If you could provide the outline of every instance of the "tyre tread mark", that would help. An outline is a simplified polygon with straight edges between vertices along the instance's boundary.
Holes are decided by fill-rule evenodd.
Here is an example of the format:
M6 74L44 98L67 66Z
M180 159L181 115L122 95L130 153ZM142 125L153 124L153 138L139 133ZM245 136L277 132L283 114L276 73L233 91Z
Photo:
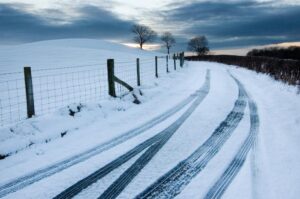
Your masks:
M156 135L150 138L145 141L119 157L113 161L91 174L85 178L79 181L63 191L53 198L58 199L71 198L73 197L89 186L97 181L113 170L117 168L142 151L148 147L154 144L160 140L163 140L166 136L170 136L170 131L181 125L177 120L167 128ZM204 98L208 94L210 86L210 72L208 69L206 76L204 84L199 91L197 91L195 95L196 99L193 103L188 109L180 118L188 117L193 110ZM149 147L151 150L155 150L156 148Z
M247 94L242 85L238 84L239 90L239 94L238 99L234 102L234 107L231 112L227 115L226 119L222 122L220 124L208 139L189 156L189 157L182 161L147 188L143 192L136 196L136 198L172 198L179 194L184 187L198 174L217 153L230 136L244 116L244 112L248 98Z
M249 133L239 150L233 159L220 177L210 189L204 198L206 199L215 198L221 198L221 197L225 192L231 183L242 167L246 160L248 152L249 152L253 145L256 139L258 133L259 123L259 117L257 111L257 106L255 102L249 97L250 122L250 128ZM241 84L238 79L237 79L231 75L235 80L237 83Z

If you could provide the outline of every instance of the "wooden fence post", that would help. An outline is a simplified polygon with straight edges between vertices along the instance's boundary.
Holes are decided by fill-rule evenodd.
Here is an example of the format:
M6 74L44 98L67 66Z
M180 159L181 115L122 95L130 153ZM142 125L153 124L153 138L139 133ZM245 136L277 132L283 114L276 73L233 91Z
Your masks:
M179 64L181 68L182 66L181 53L180 54L179 52Z
M166 72L169 73L168 62L168 60L169 58L167 54L166 59Z
M155 56L155 75L157 79L158 77L158 58L159 57Z
M180 67L183 67L183 53L180 53Z
M108 59L107 62L107 67L108 83L108 92L110 96L115 97L116 97L115 87L114 78L114 59Z
M174 63L174 69L176 72L176 57L174 53L173 57Z
M27 114L28 118L30 118L35 115L34 99L33 86L32 82L31 67L24 67L24 72L25 88L26 96L27 110Z
M141 85L140 80L140 61L138 57L136 60L136 65L137 69L136 67L137 73L137 86L140 86Z

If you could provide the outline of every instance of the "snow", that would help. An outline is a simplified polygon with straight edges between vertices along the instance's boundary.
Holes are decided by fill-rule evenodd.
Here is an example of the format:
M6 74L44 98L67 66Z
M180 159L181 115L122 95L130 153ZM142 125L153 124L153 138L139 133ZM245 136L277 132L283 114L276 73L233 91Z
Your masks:
M36 118L28 120L24 120L26 116L26 110L24 80L20 79L17 83L22 85L17 92L8 91L16 84L14 80L23 74L20 72L1 76L0 89L1 93L0 104L1 113L0 126L5 125L0 131L0 155L4 156L12 154L21 150L34 144L46 142L59 138L77 129L81 126L85 126L95 122L95 118L102 117L106 118L108 113L124 111L133 105L129 102L134 100L130 94L121 100L112 100L108 97L107 85L106 62L106 58L116 58L115 67L115 74L121 79L134 86L136 83L136 77L135 61L136 57L140 57L142 88L155 88L158 83L155 79L154 74L154 53L131 48L109 42L99 40L79 39L68 39L64 40L56 40L39 42L9 47L0 47L0 71L10 72L11 71L22 71L22 67L25 63L32 67L35 104ZM159 61L160 75L165 74L165 63L163 59ZM74 117L69 117L69 112L82 106L82 110ZM117 93L120 95L126 92L117 85ZM147 101L145 97L138 96L143 102ZM8 125L13 122L18 122L14 125ZM7 90L10 96L7 96ZM74 73L76 76L74 81Z
M46 145L36 145L11 157L4 160L11 163L2 166L13 175L9 176L2 173L1 179L7 181L23 174L25 170L29 172L53 163L77 153L82 150L88 149L93 145L97 145L137 125L143 121L147 120L157 114L157 109L153 109L159 102L162 106L161 109L162 111L169 107L173 106L177 101L182 99L195 90L199 88L203 80L197 77L189 79L189 83L201 81L187 89L183 86L179 86L174 90L165 94L161 93L169 86L162 84L162 88L154 87L155 91L151 91L157 94L155 100L153 95L150 101L134 107L136 110L132 108L117 114L123 114L116 118L115 116L110 120L108 116L103 123L99 123L104 118L100 118L97 122L92 125L78 129L75 133L58 140L51 142ZM23 196L37 198L52 197L60 191L82 178L97 168L102 166L120 155L132 147L160 131L177 118L180 113L162 124L146 132L142 135L113 149L108 151L65 171L50 177L47 181L43 181L36 183L32 187L10 195L7 197L17 198ZM166 83L173 84L177 81L183 82L186 77L192 74L195 70L191 71L186 70L187 74L176 74L172 77L165 79ZM164 102L160 99L176 95L176 98ZM24 157L23 161L16 165L14 164L20 160L20 157ZM145 95L151 95L151 92L144 89ZM148 113L137 121L136 118L145 113ZM50 192L48 185L51 181L53 186ZM38 192L32 193L32 189L39 189ZM77 172L84 168L85 172ZM35 152L43 151L42 155ZM205 71L202 69L195 69L198 71ZM62 144L64 147L57 150ZM53 183L54 182L61 182L59 183ZM128 102L134 106L132 103Z
M300 194L299 190L300 182L300 172L299 174L300 162L299 146L300 136L299 132L300 126L300 97L297 93L297 88L274 80L268 76L234 66L228 66L220 64L213 64L216 67L222 67L227 69L244 84L247 90L257 104L260 120L260 127L256 146L252 149L244 166L222 198L298 198ZM226 167L220 166L220 162L225 163L224 165L228 165L230 159L238 149L233 145L241 142L239 141L234 143L234 137L230 140L219 153L217 157L209 163L210 165L206 168L204 172L199 174L194 180L177 198L192 198L202 196L207 192L204 190L210 188L211 184L216 180ZM246 127L236 131L235 137L238 132L247 133ZM200 65L211 64L202 61Z
M211 69L211 89L208 95L186 122L183 125L152 160L151 164L147 165L142 171L124 191L120 194L120 198L129 198L131 194L136 195L145 189L148 185L153 183L161 176L188 156L208 138L218 124L218 121L222 121L232 106L237 95L237 89L228 89L235 86L234 82L229 81L230 77L222 75L225 71L221 70ZM198 67L198 65L194 63L189 63L189 67ZM224 96L221 104L218 96ZM210 68L203 65L201 68Z
M254 157L257 172L255 181L259 182L259 186L256 186L258 198L298 198L300 194L299 190L300 180L300 175L299 171L300 165L300 148L299 144L300 136L300 95L297 95L297 88L276 81L265 75L259 74L242 69L234 71L233 72L246 86L258 105L261 125Z
M0 186L16 178L61 161L121 135L125 132L142 124L169 109L197 90L203 84L206 68L211 70L211 89L207 96L194 112L150 162L133 180L118 197L121 198L133 198L188 156L207 139L232 108L238 94L237 85L226 71L230 71L244 86L253 99L257 103L260 121L258 138L243 167L224 194L222 198L299 198L300 175L299 171L300 165L300 95L297 95L297 88L274 80L268 76L234 66L205 62L187 62L184 67L174 71L172 61L169 65L171 72L166 75L164 67L159 68L162 76L157 79L146 76L142 81L143 96L138 96L142 103L138 105L132 103L133 97L129 95L116 99L105 97L98 100L75 103L67 102L50 112L0 128L0 154L10 154L10 156L0 161ZM0 70L4 72L17 71L27 64L37 69L87 64L104 64L111 55L124 65L123 71L132 72L130 68L138 56L145 60L142 70L153 72L153 59L156 53L137 50L108 42L93 40L54 40L9 47L0 47ZM4 198L51 198L81 179L95 171L162 130L177 119L184 112L185 108L170 118L139 135L106 151L11 194ZM245 115L235 131L218 153L208 164L182 191L176 198L203 198L208 190L224 171L241 146L249 131L249 111L246 107ZM96 198L138 158L140 154L76 196L76 198ZM70 108L76 112L74 116L70 116ZM165 60L160 59L160 64L164 65Z
M63 39L61 40L54 40L37 42L13 46L8 46L0 47L0 73L18 71L25 66L30 66L34 68L52 68L72 66L106 63L106 59L115 58L121 61L144 57L149 58L149 56L153 57L158 54L154 52L142 52L138 49L129 47L119 44L101 40L87 39Z
M109 42L99 40L83 39L66 39L60 40L44 41L21 45L0 47L0 90L1 94L0 103L1 110L0 115L0 126L6 125L13 122L17 122L26 118L26 108L23 66L30 66L32 71L36 115L43 115L75 102L78 103L89 103L107 98L107 72L106 65L107 59L114 58L116 75L132 85L136 85L136 58L140 58L141 67L142 85L149 81L153 82L154 76L154 56L163 54L152 52L144 51ZM165 59L159 59L159 72L165 74ZM117 92L122 95L125 91L118 86Z

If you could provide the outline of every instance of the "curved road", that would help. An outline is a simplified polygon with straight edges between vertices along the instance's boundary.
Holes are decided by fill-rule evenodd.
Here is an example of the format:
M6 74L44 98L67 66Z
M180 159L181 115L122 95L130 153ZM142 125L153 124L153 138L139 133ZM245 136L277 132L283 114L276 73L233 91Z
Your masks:
M64 170L127 141L136 136L140 135L149 129L168 119L176 113L186 108L178 118L166 128L148 139L138 144L131 149L115 159L69 187L56 195L54 198L59 199L71 198L77 195L90 186L95 183L101 183L101 179L107 176L109 177L110 173L137 156L140 156L98 196L101 199L108 199L117 198L123 191L141 172L161 150L175 133L190 116L209 93L210 89L210 71L208 70L206 74L206 79L202 87L197 91L167 111L138 127L122 134L122 135L82 153L19 178L0 186L0 198L24 188L32 184ZM248 105L250 114L250 128L246 138L228 165L222 165L226 168L224 171L210 187L208 192L205 195L205 199L216 198L221 198L242 167L252 146L256 139L258 133L259 121L256 104L249 95L241 82L231 75L235 83L238 87L238 95L234 102L233 107L222 121L212 132L206 141L195 149L192 153L171 169L160 177L134 198L173 198L182 192L187 185L201 172L205 172L204 169L207 165L218 153L234 132L244 117L246 108Z

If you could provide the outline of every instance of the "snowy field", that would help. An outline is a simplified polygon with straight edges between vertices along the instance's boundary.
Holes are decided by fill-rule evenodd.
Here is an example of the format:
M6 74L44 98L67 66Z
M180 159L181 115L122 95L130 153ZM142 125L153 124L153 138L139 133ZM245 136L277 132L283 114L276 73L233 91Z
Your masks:
M15 46L0 47L0 126L2 126L25 119L27 114L26 111L26 101L24 80L23 67L30 66L32 71L32 76L35 104L35 112L37 116L47 114L72 103L82 103L102 100L107 98L107 59L111 58L115 60L115 75L131 85L135 86L137 82L136 77L136 58L140 58L141 74L141 83L144 84L153 82L155 77L155 70L154 68L155 56L163 56L162 54L151 52L142 52L138 49L129 48L122 45L98 40L82 39L67 39L65 40L58 40L37 42ZM166 59L158 59L159 68L158 72L161 76L166 74ZM126 90L117 84L117 94L122 95Z
M267 76L233 66L206 62L185 62L184 67L174 71L170 63L170 74L165 73L165 60L161 60L160 78L154 79L154 57L157 53L141 51L113 44L90 40L82 41L61 40L22 45L17 48L9 47L0 47L1 57L0 67L3 72L20 71L24 65L29 65L37 70L60 67L97 64L105 66L107 57L112 54L119 58L119 65L123 64L125 70L131 74L133 69L129 69L138 57L145 60L140 69L145 71L146 82L141 83L142 96L138 96L143 103L137 105L132 103L132 95L127 95L119 99L97 96L99 98L84 98L80 101L57 100L56 105L36 117L0 128L0 154L11 154L0 162L0 198L65 198L71 196L77 198L103 198L107 196L121 198L147 197L152 198L209 198L213 196L225 198L299 198L300 192L300 133L300 100L296 88L274 80ZM77 109L78 103L82 103L82 108L73 117L69 115L69 108ZM123 78L135 86L136 78L124 74ZM54 70L71 70L67 68ZM125 72L119 72L120 77Z

